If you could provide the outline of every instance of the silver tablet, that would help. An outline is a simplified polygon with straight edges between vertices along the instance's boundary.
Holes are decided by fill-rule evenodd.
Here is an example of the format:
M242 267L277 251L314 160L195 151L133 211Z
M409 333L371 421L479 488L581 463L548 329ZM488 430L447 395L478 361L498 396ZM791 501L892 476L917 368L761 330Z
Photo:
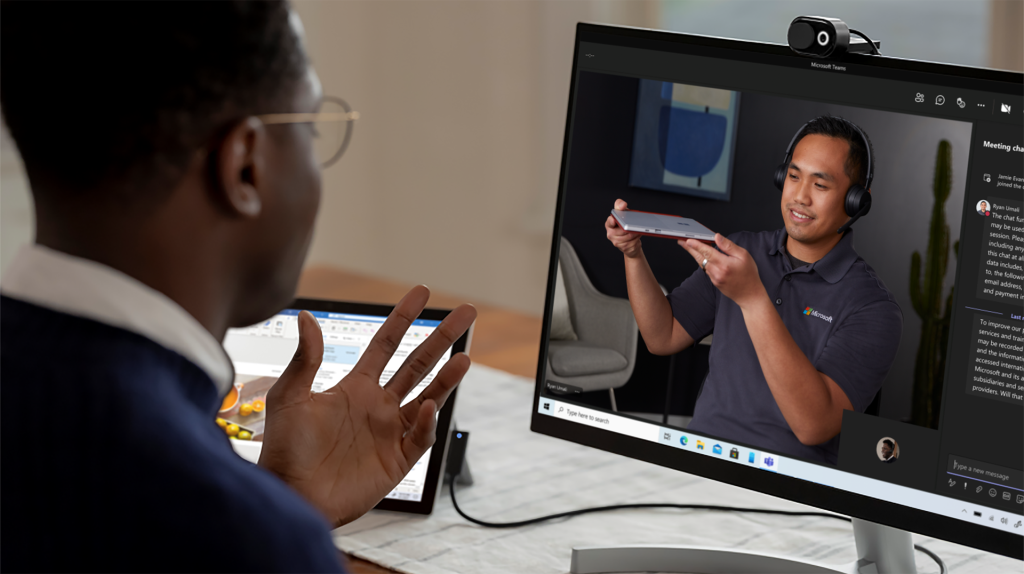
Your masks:
M715 233L692 219L669 215L648 212L627 210L623 211L613 209L611 213L621 227L627 231L648 235L675 238L689 238L707 242L714 242Z

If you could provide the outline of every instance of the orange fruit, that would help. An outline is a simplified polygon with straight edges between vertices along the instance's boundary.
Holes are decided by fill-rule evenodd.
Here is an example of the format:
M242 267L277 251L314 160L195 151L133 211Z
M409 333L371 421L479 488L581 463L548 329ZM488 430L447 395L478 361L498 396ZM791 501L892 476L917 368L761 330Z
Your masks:
M243 403L240 407L239 411L241 416L248 416L252 413L254 409L253 405L247 403Z
M265 404L263 400L256 400L252 402L252 410L255 412L261 412L265 409Z
M229 410L237 403L238 399L238 392L237 388L233 387L229 390L229 392L224 398L220 410L222 412Z
M252 436L251 432L250 432L246 430L242 430L238 433L237 438L241 440L251 440Z
M225 430L228 436L237 436L240 431L240 427L236 424L228 424Z
M228 423L225 419L218 417L214 420L219 427L224 428L226 427Z

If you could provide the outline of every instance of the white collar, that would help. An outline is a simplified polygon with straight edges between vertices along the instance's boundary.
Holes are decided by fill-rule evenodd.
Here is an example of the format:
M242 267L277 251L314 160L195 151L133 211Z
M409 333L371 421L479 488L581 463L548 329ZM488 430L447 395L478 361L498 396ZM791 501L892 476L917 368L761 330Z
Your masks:
M38 245L30 245L21 248L13 261L4 273L0 288L3 295L68 314L90 319L137 333L181 355L201 368L213 381L220 397L226 395L234 376L232 363L220 343L190 314L164 294L119 271L97 262L73 256Z

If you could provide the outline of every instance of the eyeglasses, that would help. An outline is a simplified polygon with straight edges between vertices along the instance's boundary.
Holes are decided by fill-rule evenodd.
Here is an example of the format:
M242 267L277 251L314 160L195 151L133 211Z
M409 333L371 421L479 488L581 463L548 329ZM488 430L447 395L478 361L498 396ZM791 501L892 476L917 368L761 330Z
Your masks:
M322 100L320 111L316 113L287 113L265 114L257 116L266 125L304 123L312 124L314 136L314 152L321 167L326 168L335 163L344 153L350 142L355 121L360 117L359 111L353 111L345 101L337 97L325 96Z

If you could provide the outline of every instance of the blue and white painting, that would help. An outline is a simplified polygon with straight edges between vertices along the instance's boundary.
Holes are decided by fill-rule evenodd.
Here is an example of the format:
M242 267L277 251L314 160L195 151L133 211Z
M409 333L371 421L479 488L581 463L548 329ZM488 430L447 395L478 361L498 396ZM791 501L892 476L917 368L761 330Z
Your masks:
M731 176L740 96L738 92L706 87L640 79L630 179L631 186L728 201L731 194Z

